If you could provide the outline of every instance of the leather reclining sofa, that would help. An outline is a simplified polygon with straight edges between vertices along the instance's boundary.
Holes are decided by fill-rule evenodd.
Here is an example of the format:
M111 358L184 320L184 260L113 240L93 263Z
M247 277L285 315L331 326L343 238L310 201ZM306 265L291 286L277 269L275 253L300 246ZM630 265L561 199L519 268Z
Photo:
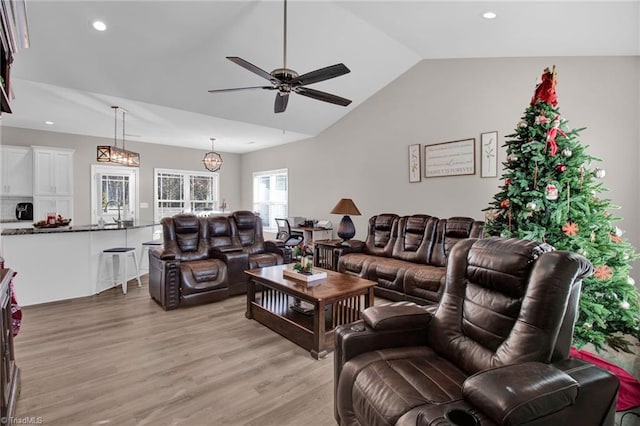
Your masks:
M482 238L484 222L465 217L453 217L444 219L422 214L401 217L395 214L380 214L370 218L366 241L350 241L349 246L343 249L338 260L338 271L376 281L375 294L393 301L409 301L422 305L428 305L435 309L441 298L446 274L447 258L452 248L458 241L468 238Z
M149 251L149 294L165 310L174 309L182 305L190 305L213 302L235 295L245 293L248 279L244 271L248 269L253 269L285 263L286 252L281 242L275 241L264 241L260 217L249 211L238 211L226 216L198 217L192 214L181 214L162 219L164 248Z

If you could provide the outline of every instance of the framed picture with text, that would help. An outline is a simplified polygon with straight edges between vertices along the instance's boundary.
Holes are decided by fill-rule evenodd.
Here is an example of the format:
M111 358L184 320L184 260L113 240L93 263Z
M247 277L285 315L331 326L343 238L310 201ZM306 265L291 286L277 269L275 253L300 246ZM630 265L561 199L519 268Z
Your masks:
M475 137L470 139L441 143L429 145L425 145L425 178L465 175L475 175Z
M493 131L489 132L481 133L481 178L497 177L497 152L498 146L497 142L498 136L498 131Z
M421 151L420 144L414 144L409 146L408 158L409 174L409 182L412 183L421 181Z

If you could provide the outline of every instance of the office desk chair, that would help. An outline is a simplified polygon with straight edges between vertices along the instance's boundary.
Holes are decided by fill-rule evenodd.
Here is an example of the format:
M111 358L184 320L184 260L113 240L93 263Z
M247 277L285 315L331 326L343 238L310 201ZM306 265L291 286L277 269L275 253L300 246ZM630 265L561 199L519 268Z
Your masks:
M277 226L277 232L276 239L282 241L286 247L293 247L303 242L304 238L303 234L294 232L292 233L289 222L286 218L275 218Z

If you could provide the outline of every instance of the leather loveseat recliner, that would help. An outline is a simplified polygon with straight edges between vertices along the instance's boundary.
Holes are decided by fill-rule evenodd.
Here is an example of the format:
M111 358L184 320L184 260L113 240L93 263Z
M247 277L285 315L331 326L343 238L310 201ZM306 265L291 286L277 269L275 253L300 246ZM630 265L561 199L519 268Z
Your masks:
M377 285L374 290L376 295L394 301L406 300L422 305L430 305L433 310L439 302L443 288L448 254L453 246L462 239L483 237L484 222L465 217L453 217L444 219L422 214L401 217L395 214L380 214L370 218L367 237L364 242L350 241L349 246L342 249L338 262L338 271L375 281Z
M149 251L149 292L152 298L166 310L173 309L179 306L214 302L234 295L246 293L247 275L243 272L248 269L283 264L284 250L278 243L264 242L260 218L249 211L239 211L227 216L198 217L192 214L181 214L162 219L164 248Z
M362 321L337 328L335 334L335 417L340 425L450 425L449 419L456 418L463 424L552 426L583 425L612 425L619 382L613 374L569 356L582 279L592 273L593 268L585 258L572 253L554 250L551 246L531 241L493 238L460 240L453 248L448 261L444 293L435 314L415 304L400 306L374 306L364 311Z

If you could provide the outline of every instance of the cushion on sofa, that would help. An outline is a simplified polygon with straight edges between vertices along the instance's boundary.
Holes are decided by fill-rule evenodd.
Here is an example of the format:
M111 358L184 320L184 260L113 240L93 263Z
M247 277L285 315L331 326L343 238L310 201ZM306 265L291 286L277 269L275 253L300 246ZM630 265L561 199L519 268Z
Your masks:
M368 279L376 281L378 286L398 291L403 291L403 281L406 270L414 264L409 262L392 258L379 258L368 263Z
M416 265L407 269L404 275L403 286L404 284L403 292L408 295L410 300L415 300L415 298L434 303L438 303L441 297L446 275L446 270L441 267L429 265Z
M182 278L182 294L188 294L198 293L220 288L227 288L227 269L226 265L223 261L215 259L202 260L180 263L180 271Z
M249 255L248 259L249 263L249 269L263 268L269 266L280 265L284 263L284 259L282 255L275 253L270 253L261 253L253 254Z
M357 276L361 278L367 278L368 268L369 263L379 260L378 256L371 255L363 253L348 253L348 254L341 256L339 260L338 270L339 272Z
M436 233L436 240L432 252L431 258L429 263L436 266L446 267L449 253L455 244L460 240L472 237L471 232L476 222L473 218L465 217L452 217L448 219L440 219Z
M376 216L371 217L369 221L368 234L365 243L364 249L366 254L372 254L378 256L391 257L394 244L397 237L397 221L399 216L395 214L381 214Z
M398 224L398 234L391 257L416 263L426 264L430 256L433 244L434 234L437 228L438 219L428 215L415 214L417 215L406 216L399 219Z
M234 246L239 248L239 241L236 237L231 226L231 224L227 217L221 216L215 216L203 219L207 228L207 235L210 247L229 247Z

